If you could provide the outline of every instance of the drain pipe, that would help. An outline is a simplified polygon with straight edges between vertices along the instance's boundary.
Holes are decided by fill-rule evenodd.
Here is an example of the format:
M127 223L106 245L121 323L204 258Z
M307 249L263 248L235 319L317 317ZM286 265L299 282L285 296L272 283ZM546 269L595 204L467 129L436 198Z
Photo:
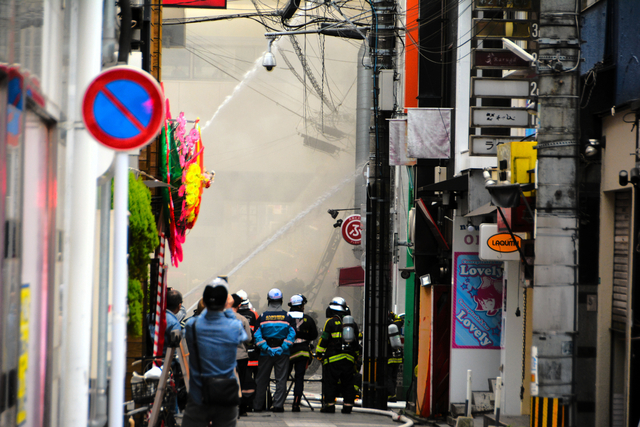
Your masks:
M103 25L102 48L102 62L103 66L109 66L114 64L116 60L115 53L116 38L115 37L115 2L106 0L108 1L104 1L103 10Z
M356 169L362 168L369 160L370 144L370 135L372 100L373 95L372 90L372 80L373 76L368 54L364 42L358 51L357 70L357 95L356 118L356 144L355 165ZM360 209L360 214L363 221L366 216L366 184L364 174L358 173L355 180L354 204L353 206ZM354 255L360 261L365 246L362 244L353 248Z

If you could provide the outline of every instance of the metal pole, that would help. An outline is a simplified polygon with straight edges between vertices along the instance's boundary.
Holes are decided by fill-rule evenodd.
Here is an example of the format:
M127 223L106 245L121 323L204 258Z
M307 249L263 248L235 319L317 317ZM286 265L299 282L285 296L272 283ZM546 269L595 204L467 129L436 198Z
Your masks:
M472 416L472 409L471 405L472 401L472 370L467 370L467 388L466 393L465 410L465 414L468 418Z
M141 31L141 42L142 64L142 69L148 72L151 72L151 0L144 0L143 5L143 21Z
M126 305L128 284L127 255L128 221L127 213L128 209L128 153L116 153L115 168L114 197L114 253L113 272L114 270L112 313L112 352L111 377L109 391L109 427L117 427L123 425L124 382L126 373Z
M539 96L540 116L538 151L538 188L536 200L536 222L533 306L533 345L538 351L538 397L561 398L563 404L570 405L568 425L575 426L574 361L574 340L577 329L578 235L578 188L577 184L578 152L578 72L580 48L579 41L578 12L579 3L575 0L542 0L540 6L540 26L538 75L540 92Z
M498 376L496 379L495 398L494 414L495 416L495 425L500 427L500 410L502 395L502 377Z
M372 36L370 43L373 71L373 113L374 131L370 146L369 185L366 240L367 262L365 276L365 338L364 357L363 406L371 408L387 409L387 398L385 384L388 357L387 350L387 313L390 307L391 255L391 171L389 165L389 135L387 119L391 117L391 111L382 111L379 104L380 80L380 73L382 69L393 70L395 53L395 0L373 0L371 4L373 17Z
M103 3L99 0L70 1L72 38L77 27L77 42L70 47L70 63L77 65L70 69L70 80L69 114L68 121L71 125L68 141L72 162L68 163L69 168L68 185L66 193L69 197L68 260L68 285L65 289L63 315L64 330L61 357L63 372L61 380L60 425L67 427L87 427L89 411L89 391L92 309L91 301L93 289L97 185L98 149L97 143L82 126L76 126L81 120L81 107L82 95L93 78L101 71L101 36Z
M111 182L113 175L111 168L100 180L100 247L98 313L97 362L97 378L91 404L91 416L89 426L94 427L103 427L107 421L107 355L108 325L109 290L109 265L111 202Z
M630 335L627 339L630 347L629 352L632 361L629 365L629 390L628 401L631 402L637 401L637 397L640 393L640 367L637 362L640 351L640 340L638 339L640 330L640 299L635 291L638 287L638 279L640 276L640 254L638 249L640 245L640 183L634 181L633 186L633 227L632 231L633 235L632 247L633 263L631 289L632 296L631 303ZM640 131L638 127L640 123L640 112L636 109L634 125L636 141L635 162L635 169L640 170ZM628 417L627 425L632 426L638 426L640 417L640 409L639 405L629 404Z
M357 66L357 95L356 118L356 152L355 167L361 170L368 160L369 155L370 132L372 113L371 115L372 101L372 72L365 42L358 51ZM355 181L355 201L353 206L360 209L366 202L366 182L363 174L357 174ZM361 214L364 218L365 213L361 211Z

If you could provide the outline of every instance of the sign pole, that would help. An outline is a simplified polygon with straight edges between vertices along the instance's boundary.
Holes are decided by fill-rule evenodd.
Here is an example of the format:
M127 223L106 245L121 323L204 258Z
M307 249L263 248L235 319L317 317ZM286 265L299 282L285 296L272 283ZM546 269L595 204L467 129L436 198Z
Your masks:
M109 407L108 411L110 427L122 427L124 419L124 395L126 368L126 309L128 289L128 268L127 264L128 234L128 211L129 157L127 151L140 148L147 144L158 134L165 119L164 102L164 95L157 81L147 73L127 66L120 66L108 69L97 76L89 85L84 96L82 106L83 118L87 131L100 143L118 152L115 157L114 210L113 293L112 310L112 359L109 392Z
M126 359L126 304L128 285L127 258L128 212L128 154L124 152L117 152L115 162L114 205L114 271L112 321L112 354L111 379L109 393L109 427L122 427L124 418L124 393L126 369L125 363Z

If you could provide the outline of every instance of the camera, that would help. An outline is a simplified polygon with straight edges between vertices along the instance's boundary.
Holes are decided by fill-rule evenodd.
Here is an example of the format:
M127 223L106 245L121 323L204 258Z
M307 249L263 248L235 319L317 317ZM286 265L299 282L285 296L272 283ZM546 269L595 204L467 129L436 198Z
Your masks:
M275 56L269 51L267 51L264 56L263 63L262 62L263 67L265 67L267 71L272 71L276 66Z
M409 279L411 275L411 273L415 272L415 268L413 267L410 267L406 268L401 268L399 269L401 278L407 280L405 279Z

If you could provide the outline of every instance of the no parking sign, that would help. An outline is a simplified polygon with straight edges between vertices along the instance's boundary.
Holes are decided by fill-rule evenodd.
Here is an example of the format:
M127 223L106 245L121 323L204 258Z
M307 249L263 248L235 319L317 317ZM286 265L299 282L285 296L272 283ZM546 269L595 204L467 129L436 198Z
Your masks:
M149 143L159 133L165 117L164 98L161 87L153 77L147 73L135 68L124 66L119 66L108 69L97 76L90 84L85 93L82 105L83 120L89 133L99 142L106 146L115 150L124 151L139 148Z

